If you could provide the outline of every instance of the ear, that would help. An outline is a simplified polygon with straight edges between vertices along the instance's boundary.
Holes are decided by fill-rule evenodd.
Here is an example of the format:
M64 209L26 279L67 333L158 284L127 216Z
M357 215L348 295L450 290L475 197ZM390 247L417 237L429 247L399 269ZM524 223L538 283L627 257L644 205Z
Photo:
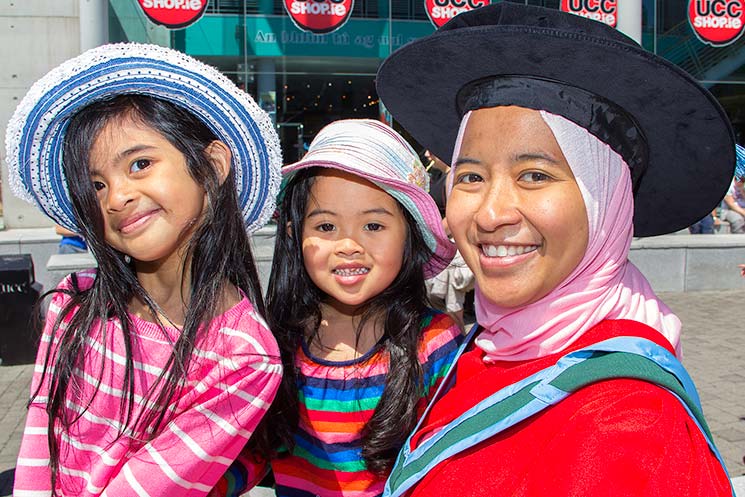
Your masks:
M286 232L289 238L292 238L293 236L293 232L291 222L288 221L286 225Z
M222 141L215 140L210 143L205 150L205 154L212 164L217 174L219 182L222 185L230 172L232 155L230 148Z

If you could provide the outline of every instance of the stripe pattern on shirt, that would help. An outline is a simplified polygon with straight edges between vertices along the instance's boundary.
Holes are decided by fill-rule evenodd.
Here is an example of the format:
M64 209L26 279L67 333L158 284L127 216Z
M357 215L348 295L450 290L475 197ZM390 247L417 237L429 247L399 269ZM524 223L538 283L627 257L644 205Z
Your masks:
M67 496L205 496L241 450L274 397L281 378L281 364L275 340L249 301L245 299L213 320L197 343L184 388L172 407L174 415L160 433L147 443L132 437L131 430L124 430L125 435L117 439L117 432L121 429L120 400L125 395L123 386L125 350L120 323L112 319L90 332L85 345L85 361L72 378L82 392L78 397L66 399L66 414L83 413L70 429L59 433L60 459L57 493ZM30 406L16 469L14 495L37 496L50 494L49 448L47 442L48 418L45 411L49 377L42 374L47 347L57 348L57 337L53 337L52 326L70 297L58 292L50 304L32 383L32 395L40 383L42 389ZM135 345L133 353L136 409L158 409L151 403L144 407L142 400L161 372L172 351L172 345L179 333L178 329L166 328L167 335L155 324L130 316ZM85 290L94 283L95 271L77 273L78 285ZM69 276L59 287L72 289ZM99 383L99 370L103 361L103 373ZM93 393L93 402L85 409Z
M304 346L298 351L296 362L302 376L299 381L300 416L299 429L295 436L295 447L289 456L272 461L277 495L281 497L361 497L376 496L382 493L385 480L368 471L361 456L361 430L370 419L382 395L388 370L387 354L375 350L357 360L337 363L315 359ZM423 367L425 390L419 406L420 413L448 369L462 340L460 330L447 315L431 311L422 321L422 340L419 353L419 359Z

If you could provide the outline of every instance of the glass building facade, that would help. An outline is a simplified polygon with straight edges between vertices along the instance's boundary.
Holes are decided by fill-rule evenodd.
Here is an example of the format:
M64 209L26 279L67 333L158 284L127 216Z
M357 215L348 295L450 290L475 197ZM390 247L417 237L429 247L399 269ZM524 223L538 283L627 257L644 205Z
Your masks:
M374 80L378 66L392 51L408 42L431 33L435 30L426 13L424 0L354 0L351 17L342 27L328 34L315 34L300 30L285 11L283 0L210 0L205 15L189 27L171 31L154 27L143 15L135 0L110 0L109 13L110 41L128 41L151 42L173 47L217 67L254 97L274 118L281 136L285 162L296 161L315 135L326 123L343 118L385 118L385 112L376 95ZM687 0L642 0L642 43L644 47L683 68L710 90L725 108L736 130L738 143L745 141L745 36L727 46L716 48L703 43L697 38L687 19ZM558 9L561 0L503 0ZM420 75L424 79L438 77L434 68L431 73Z

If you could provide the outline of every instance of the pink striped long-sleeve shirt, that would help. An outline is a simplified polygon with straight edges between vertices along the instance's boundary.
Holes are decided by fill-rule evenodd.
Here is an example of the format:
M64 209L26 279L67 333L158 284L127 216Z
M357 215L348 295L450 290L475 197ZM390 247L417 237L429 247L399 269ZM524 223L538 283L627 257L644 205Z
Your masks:
M145 444L126 435L116 440L120 425L120 403L124 373L124 343L119 322L112 319L91 331L87 340L84 366L71 380L83 394L67 400L67 412L83 412L84 403L97 388L94 400L74 425L60 437L60 466L57 481L57 493L66 496L205 496L240 452L274 397L281 378L281 364L276 341L249 301L245 299L212 321L202 339L196 345L184 389L175 402L175 415L156 437ZM51 493L47 431L48 416L45 411L46 379L42 376L45 353L51 342L54 351L52 327L69 297L59 292L51 301L33 378L32 394L41 382L42 388L30 406L16 469L14 495L20 497L42 497ZM130 315L135 336L134 365L135 397L138 408L142 408L142 399L161 371L170 355L179 330L166 328L169 338L154 324ZM77 275L79 286L85 288L91 286L96 272L84 272ZM103 353L105 357L101 385L97 381ZM72 288L68 277L60 287Z

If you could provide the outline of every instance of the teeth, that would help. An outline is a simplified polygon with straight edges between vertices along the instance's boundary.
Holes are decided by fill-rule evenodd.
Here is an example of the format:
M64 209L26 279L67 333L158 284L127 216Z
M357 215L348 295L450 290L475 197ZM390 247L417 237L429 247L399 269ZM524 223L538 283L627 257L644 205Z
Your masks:
M370 269L361 267L359 268L347 269L336 269L333 271L335 275L336 274L343 276L349 276L367 274Z
M507 246L503 245L482 245L482 252L488 257L503 257L520 255L537 250L538 246L537 245L525 246L517 246L511 245Z

